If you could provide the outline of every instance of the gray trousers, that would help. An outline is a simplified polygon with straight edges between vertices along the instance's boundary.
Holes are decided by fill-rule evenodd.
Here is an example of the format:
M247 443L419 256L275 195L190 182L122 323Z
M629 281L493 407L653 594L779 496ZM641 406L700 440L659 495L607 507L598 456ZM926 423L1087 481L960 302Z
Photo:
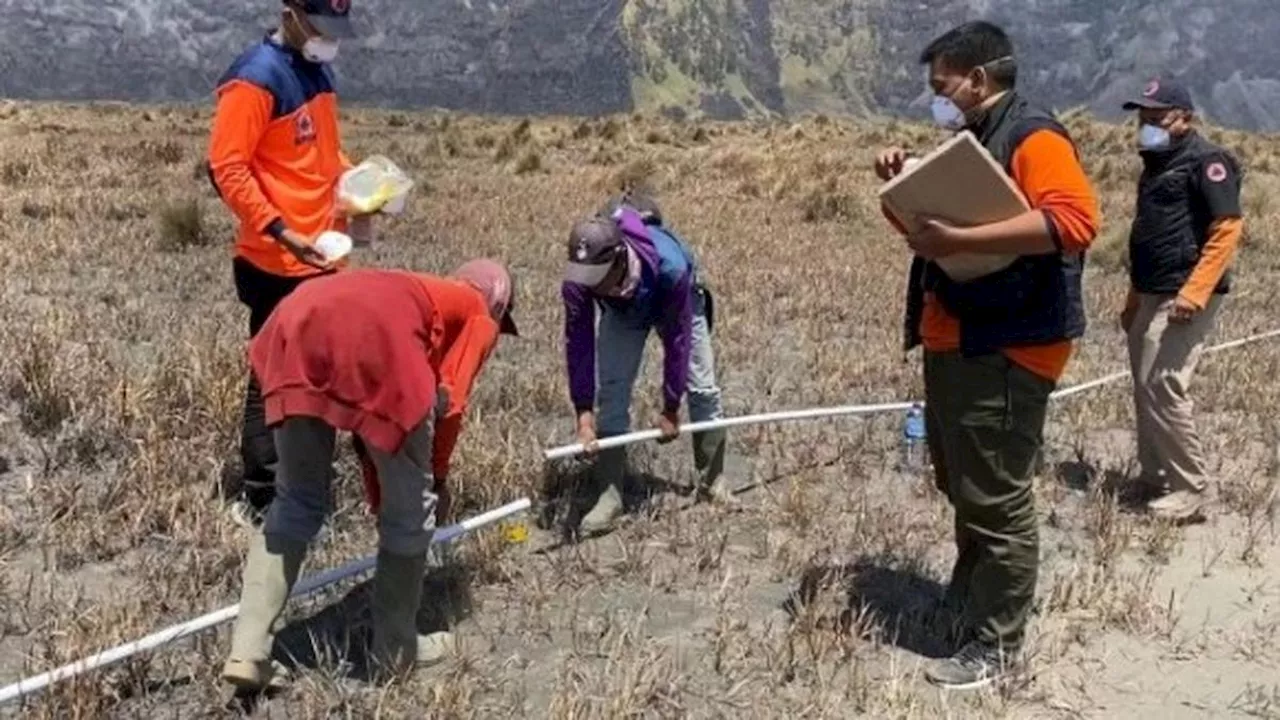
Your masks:
M601 438L627 433L630 428L630 404L634 385L641 368L649 328L633 328L621 322L616 314L605 310L601 315L597 331L598 429ZM703 295L695 292L688 389L686 402L691 423L719 419L723 414L721 391L716 384L715 364Z
M1144 480L1152 484L1166 485L1172 490L1203 491L1206 485L1206 462L1194 419L1194 405L1190 395L1191 382L1208 336L1214 327L1222 299L1221 295L1213 295L1206 307L1195 315L1189 323L1171 323L1167 314L1174 302L1174 296L1140 294L1138 307L1128 333L1129 352L1133 377L1138 453Z
M279 461L276 482L276 497L268 511L263 528L266 535L279 535L302 542L310 542L320 530L324 520L331 511L331 479L336 430L323 421L309 417L290 417L274 430L274 439ZM429 416L407 439L398 454L390 455L365 444L379 475L381 502L378 517L379 547L395 555L407 556L421 554L428 549L434 532L437 497L432 491L433 481L431 468L433 419Z

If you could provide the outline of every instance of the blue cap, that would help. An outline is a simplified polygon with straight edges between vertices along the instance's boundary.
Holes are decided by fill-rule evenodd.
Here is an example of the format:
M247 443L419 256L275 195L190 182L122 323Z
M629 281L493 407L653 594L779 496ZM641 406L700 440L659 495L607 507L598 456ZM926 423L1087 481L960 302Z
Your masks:
M303 13L308 21L316 31L330 38L341 39L354 38L356 34L349 16L350 12L351 0L284 0L284 4Z
M1127 101L1123 106L1123 110L1154 109L1179 109L1194 111L1194 106L1189 92L1185 86L1173 80L1153 78L1145 86L1140 97Z

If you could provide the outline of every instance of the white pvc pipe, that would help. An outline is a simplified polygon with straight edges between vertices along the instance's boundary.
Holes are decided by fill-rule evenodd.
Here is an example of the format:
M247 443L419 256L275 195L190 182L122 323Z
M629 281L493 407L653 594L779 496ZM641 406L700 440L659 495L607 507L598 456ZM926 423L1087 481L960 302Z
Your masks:
M680 435L717 429L765 423L822 418L845 415L862 415L904 410L913 406L911 402L899 402L873 405L858 405L800 410L784 411L682 424L678 428ZM595 442L599 450L660 438L662 433L654 428L600 439ZM549 460L580 455L586 450L580 442L544 451L544 457Z
M844 406L775 412L683 424L679 428L679 435L697 432L739 426L777 422L904 411L918 404L923 407L924 401ZM596 440L598 450L629 445L661 437L661 431L654 429L648 429ZM1051 394L1051 399L1061 399L1130 377L1131 371L1122 371L1056 391ZM1210 347L1203 352L1212 353L1237 347L1280 336L1280 328ZM544 458L548 460L577 456L585 453L585 448L580 442L544 450Z
M0 690L0 704L36 692L55 682L122 660L135 654L167 644L223 623L239 615L239 603L154 633L139 639L36 676L22 680ZM457 524L436 530L432 538L433 544L450 542L480 527L527 509L532 505L530 499L524 498L465 520ZM291 598L301 597L340 580L359 574L374 567L376 563L376 554L336 568L304 578L290 593Z

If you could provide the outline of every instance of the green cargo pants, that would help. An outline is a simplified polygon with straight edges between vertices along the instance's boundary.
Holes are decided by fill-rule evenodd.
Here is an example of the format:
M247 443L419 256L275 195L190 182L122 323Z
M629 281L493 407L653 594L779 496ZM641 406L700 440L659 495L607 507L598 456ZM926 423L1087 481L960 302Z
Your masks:
M946 494L954 508L957 555L946 601L961 612L965 625L984 643L1014 652L1020 649L1035 590L1038 571L1038 533L1032 478L1035 460L1041 446L1047 401L1056 384L1013 364L999 353L964 359L959 352L925 353L926 425L928 444L940 491Z

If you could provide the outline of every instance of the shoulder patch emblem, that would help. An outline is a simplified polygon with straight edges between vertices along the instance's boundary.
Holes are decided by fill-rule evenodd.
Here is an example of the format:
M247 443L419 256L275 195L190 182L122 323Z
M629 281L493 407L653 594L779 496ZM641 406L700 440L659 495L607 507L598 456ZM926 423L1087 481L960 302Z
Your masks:
M1206 167L1205 173L1207 178L1212 182L1216 183L1221 182L1227 178L1228 172L1225 166L1222 162L1213 162Z
M295 120L295 144L299 145L312 142L316 139L316 130L313 118L308 111L304 108L297 116Z

